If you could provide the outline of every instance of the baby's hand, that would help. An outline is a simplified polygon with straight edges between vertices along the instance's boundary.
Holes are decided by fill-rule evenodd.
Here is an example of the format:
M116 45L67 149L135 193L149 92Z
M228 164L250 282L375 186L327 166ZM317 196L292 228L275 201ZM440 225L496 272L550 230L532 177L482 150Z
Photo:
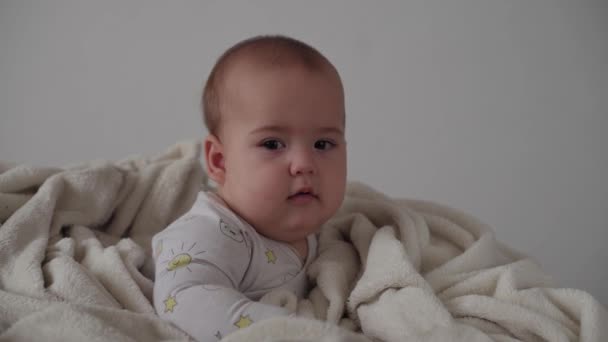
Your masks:
M311 301L307 299L302 299L298 302L297 309L297 316L306 318L315 319L314 307Z
M280 289L269 292L260 299L261 303L273 305L288 309L290 316L295 316L315 319L314 309L311 301L307 299L298 299L296 295L292 292L284 289Z
M295 315L298 308L298 300L297 296L293 292L283 289L277 289L279 290L274 290L264 295L260 300L261 303L273 305L281 307L287 309L290 315Z

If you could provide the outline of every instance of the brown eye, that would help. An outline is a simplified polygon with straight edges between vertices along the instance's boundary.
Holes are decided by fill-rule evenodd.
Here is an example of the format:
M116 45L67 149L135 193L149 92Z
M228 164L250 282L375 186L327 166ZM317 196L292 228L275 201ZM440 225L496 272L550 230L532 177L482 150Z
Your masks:
M281 142L275 139L270 139L262 142L261 146L269 150L276 150L284 147L284 144Z
M315 142L314 147L315 149L322 150L326 150L331 148L335 146L335 144L327 140L319 140Z

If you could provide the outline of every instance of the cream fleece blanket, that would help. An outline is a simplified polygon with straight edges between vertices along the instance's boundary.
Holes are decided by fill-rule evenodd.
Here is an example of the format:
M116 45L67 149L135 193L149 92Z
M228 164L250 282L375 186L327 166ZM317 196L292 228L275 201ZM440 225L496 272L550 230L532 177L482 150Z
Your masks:
M318 257L308 271L315 286L309 297L298 302L292 294L279 292L269 294L262 300L285 306L298 313L298 318L279 318L259 322L225 337L225 341L542 341L608 341L608 313L592 296L579 290L554 288L548 278L534 262L497 242L490 228L464 213L430 202L391 199L362 184L350 183L344 206L321 231ZM152 287L151 237L189 208L198 192L207 182L199 162L200 144L184 142L153 158L134 157L117 163L92 162L63 169L32 167L0 163L0 341L186 341L188 337L170 324L157 318L150 302Z

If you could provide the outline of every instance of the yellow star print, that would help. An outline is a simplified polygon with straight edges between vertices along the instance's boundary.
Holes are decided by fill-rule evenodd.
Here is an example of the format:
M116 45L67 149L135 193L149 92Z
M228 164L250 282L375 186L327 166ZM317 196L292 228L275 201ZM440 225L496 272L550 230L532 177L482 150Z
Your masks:
M177 305L177 301L176 301L175 297L170 296L164 301L165 307L164 313L165 312L173 312L174 307Z
M245 316L243 316L241 315L238 321L233 324L239 328L239 329L244 328L250 326L253 322L249 317L249 315Z
M277 260L276 256L275 256L273 251L269 249L266 250L265 254L267 258L267 262L275 264L276 260Z

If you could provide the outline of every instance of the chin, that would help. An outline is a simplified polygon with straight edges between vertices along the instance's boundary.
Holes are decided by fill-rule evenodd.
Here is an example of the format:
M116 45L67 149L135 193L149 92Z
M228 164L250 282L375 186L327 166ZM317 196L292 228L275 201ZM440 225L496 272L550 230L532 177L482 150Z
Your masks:
M320 230L321 225L301 224L295 224L293 225L289 225L290 228L286 231L285 237L292 241L296 241L305 237Z

